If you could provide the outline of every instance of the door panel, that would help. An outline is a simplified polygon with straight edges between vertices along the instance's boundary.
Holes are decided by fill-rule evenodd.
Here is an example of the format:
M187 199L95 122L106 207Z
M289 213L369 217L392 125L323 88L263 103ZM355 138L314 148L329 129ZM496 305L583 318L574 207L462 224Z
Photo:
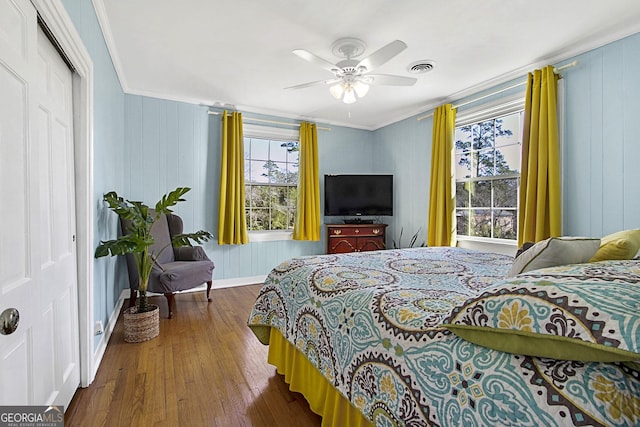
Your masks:
M28 281L30 263L28 255L31 251L29 245L29 228L26 213L28 209L28 191L26 154L27 146L26 112L27 108L26 93L26 85L9 69L4 64L0 63L0 85L3 101L0 105L0 159L2 159L2 168L0 168L0 191L3 198L0 207L0 213L2 217L0 239L0 292L4 294Z
M0 371L2 374L2 387L0 387L0 402L4 405L23 405L30 401L30 390L32 382L29 361L29 355L32 351L30 344L31 340L29 331L23 331L19 334L15 333L8 339L5 335L0 351Z

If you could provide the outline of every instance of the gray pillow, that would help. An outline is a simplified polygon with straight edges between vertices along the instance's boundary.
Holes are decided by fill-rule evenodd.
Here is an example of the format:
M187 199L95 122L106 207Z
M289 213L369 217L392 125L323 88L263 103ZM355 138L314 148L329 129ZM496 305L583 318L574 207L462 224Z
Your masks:
M576 237L553 237L548 239L538 242L524 252L515 259L513 264L506 277L511 277L524 272L542 268L570 264L587 263L600 247L600 239L596 238Z

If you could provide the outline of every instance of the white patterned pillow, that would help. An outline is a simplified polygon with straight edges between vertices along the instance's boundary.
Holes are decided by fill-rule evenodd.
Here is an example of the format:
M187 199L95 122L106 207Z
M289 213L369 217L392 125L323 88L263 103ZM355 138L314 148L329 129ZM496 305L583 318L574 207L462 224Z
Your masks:
M513 264L506 277L512 277L523 272L561 265L585 263L589 261L600 247L600 239L596 238L574 237L554 237L538 242L515 259Z

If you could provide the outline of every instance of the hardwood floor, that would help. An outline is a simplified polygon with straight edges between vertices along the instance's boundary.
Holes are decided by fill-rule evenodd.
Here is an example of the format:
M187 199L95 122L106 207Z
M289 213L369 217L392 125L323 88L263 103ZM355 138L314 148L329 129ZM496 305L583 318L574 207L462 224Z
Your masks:
M173 319L167 319L167 310L165 297L153 297L152 302L158 304L161 310L160 336L150 341L135 344L124 343L121 316L117 323L95 380L90 387L78 390L65 415L65 426L243 426L320 426L321 418L312 412L301 394L290 392L283 378L266 362L268 347L261 345L246 324L251 307L260 289L260 285L212 290L212 303L207 303L204 292L180 294L176 296L176 311Z

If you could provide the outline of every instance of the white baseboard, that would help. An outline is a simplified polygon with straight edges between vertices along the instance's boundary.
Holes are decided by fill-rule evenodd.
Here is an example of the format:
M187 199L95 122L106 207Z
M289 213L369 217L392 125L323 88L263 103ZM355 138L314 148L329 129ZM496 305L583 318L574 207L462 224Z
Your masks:
M105 353L108 343L116 324L120 312L124 303L124 300L129 298L130 293L128 288L123 289L110 316L99 343L93 354L93 370L90 382L94 379ZM266 275L238 278L213 280L212 285L212 289L218 289L241 286L260 284L266 279ZM205 284L182 292L197 292L206 290L206 282Z
M105 327L99 343L93 355L93 367L94 369L91 375L91 381L92 383L100 365L107 347L107 345L114 329L120 312L125 300L129 297L129 289L124 289L121 293Z
M245 286L249 285L262 284L266 279L267 275L259 275L261 276L256 276L236 278L226 279L213 280L211 289L219 289L233 287ZM197 292L206 290L206 282L202 285L188 290L180 291L184 293L191 292Z
M242 286L258 284L263 284L267 276L268 275L262 275L258 276L247 277L227 279L213 280L212 289ZM204 285L203 289L206 289L206 285Z

